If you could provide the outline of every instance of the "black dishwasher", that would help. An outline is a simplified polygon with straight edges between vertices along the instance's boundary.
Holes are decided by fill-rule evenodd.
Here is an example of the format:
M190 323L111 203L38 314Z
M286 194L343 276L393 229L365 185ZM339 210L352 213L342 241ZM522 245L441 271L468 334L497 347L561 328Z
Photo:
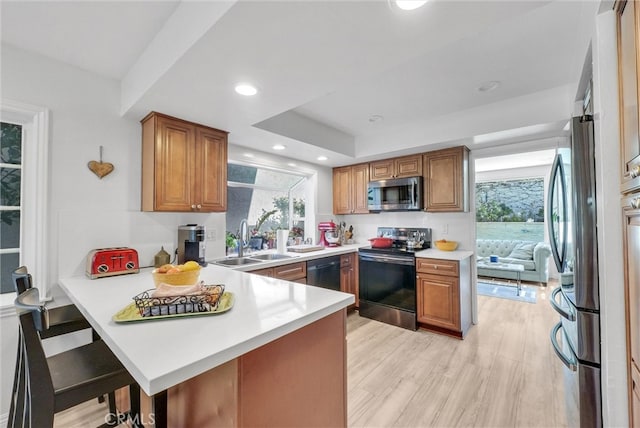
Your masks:
M340 255L306 261L307 263L307 285L315 286L340 291Z

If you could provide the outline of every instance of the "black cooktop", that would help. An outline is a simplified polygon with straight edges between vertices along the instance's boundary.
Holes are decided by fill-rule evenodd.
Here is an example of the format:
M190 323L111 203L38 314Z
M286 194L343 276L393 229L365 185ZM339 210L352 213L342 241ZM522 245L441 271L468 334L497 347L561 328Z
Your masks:
M366 253L408 255L414 255L415 252L424 249L431 248L431 228L407 228L377 227L377 237L385 237L393 239L392 247L388 248L375 248L371 247L359 248L361 252ZM407 241L412 239L420 244L410 250L407 246Z

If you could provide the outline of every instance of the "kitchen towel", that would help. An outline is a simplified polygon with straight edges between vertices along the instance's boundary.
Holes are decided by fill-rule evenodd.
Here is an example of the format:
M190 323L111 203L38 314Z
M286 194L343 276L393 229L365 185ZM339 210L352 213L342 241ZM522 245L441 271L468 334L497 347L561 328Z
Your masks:
M283 254L286 253L287 249L287 242L289 234L289 230L277 230L277 241L276 243L277 253Z

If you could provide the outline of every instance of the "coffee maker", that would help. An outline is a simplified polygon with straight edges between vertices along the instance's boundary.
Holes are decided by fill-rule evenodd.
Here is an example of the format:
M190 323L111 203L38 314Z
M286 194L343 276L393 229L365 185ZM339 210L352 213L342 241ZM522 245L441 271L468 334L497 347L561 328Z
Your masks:
M179 264L183 264L187 261L196 261L202 266L206 265L205 258L205 241L206 233L205 226L202 226L194 224L189 224L178 227L178 235L177 258Z

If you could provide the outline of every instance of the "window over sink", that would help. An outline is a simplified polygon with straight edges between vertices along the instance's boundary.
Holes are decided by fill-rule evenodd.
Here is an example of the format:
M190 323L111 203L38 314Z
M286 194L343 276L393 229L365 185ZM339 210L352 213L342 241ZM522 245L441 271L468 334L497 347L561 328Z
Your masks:
M237 163L230 160L227 167L227 204L226 223L227 237L237 238L241 220L247 218L251 237L251 246L256 249L261 249L266 247L273 248L275 241L276 229L288 229L290 238L305 239L305 224L307 220L305 209L308 192L309 181L305 175L261 166Z

